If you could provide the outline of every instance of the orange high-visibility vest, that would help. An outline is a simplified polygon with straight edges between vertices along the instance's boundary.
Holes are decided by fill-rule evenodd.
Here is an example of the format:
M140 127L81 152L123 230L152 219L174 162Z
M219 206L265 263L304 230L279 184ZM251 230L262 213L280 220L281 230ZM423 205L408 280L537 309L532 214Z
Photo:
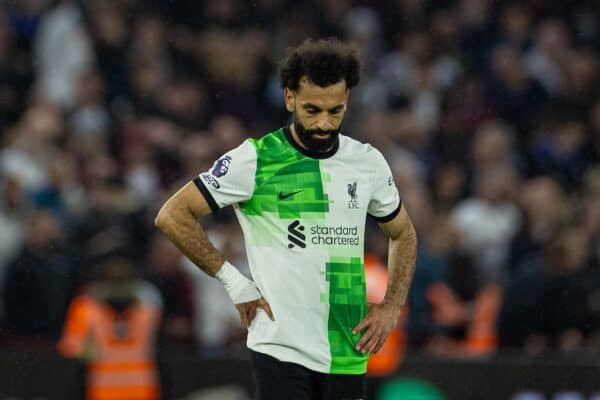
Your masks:
M469 325L466 341L466 345L472 353L478 353L482 354L491 352L496 349L498 342L496 327L498 316L502 304L503 294L500 285L493 284L482 289L477 295L475 301L472 321Z
M373 354L369 358L367 366L367 374L371 376L382 376L394 373L403 358L407 344L406 334L403 327L407 314L407 305L402 310L397 326L392 331L384 344L377 354ZM367 297L367 301L371 303L378 303L382 301L385 295L388 281L387 268L374 256L370 254L366 254L364 260Z
M456 346L456 351L463 355L480 355L492 353L496 350L498 342L497 331L497 321L502 304L503 298L503 292L501 287L497 284L491 284L479 289L479 291L472 302L472 314L468 314L465 321L467 330L465 338L458 340L451 340ZM446 283L437 282L430 285L427 294L428 300L434 310L437 308L440 309L448 304L455 303L459 303L459 307L466 308L464 304L463 300L457 298L457 296Z
M155 336L160 322L161 314L160 308L154 305L138 302L131 305L120 315L106 303L84 294L75 298L70 306L62 337L58 345L59 350L64 356L73 357L82 355L90 344L93 350L87 371L86 386L86 400L156 400L160 398L160 389L157 365L154 358Z

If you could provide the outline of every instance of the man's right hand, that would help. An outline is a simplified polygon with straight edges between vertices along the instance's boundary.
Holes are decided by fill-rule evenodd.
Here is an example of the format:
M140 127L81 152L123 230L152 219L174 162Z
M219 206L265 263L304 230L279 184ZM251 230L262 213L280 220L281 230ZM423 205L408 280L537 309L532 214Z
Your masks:
M271 309L267 301L262 296L261 298L253 301L243 303L235 304L235 306L239 313L242 326L247 329L250 325L256 315L258 308L262 308L273 322L275 320Z

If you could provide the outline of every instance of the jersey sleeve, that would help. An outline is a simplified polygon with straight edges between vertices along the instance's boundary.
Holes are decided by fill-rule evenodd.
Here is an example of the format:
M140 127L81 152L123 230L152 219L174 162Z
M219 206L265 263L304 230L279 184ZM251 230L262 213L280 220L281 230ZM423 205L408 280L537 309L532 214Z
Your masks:
M375 161L376 167L376 174L373 180L374 186L371 198L368 205L368 214L374 218L378 222L386 222L391 220L399 213L401 205L401 200L393 177L389 166L383 155L375 149L376 153Z
M231 150L215 161L211 168L207 171L200 173L193 181L196 186L204 196L213 211L230 205L251 199L253 193L257 159L255 147L249 140L245 140L241 145L236 148Z

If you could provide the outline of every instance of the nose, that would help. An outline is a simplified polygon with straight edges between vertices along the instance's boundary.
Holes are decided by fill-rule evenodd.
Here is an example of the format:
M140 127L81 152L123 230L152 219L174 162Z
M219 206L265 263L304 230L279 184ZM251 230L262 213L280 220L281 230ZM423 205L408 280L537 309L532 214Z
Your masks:
M322 116L322 117L318 119L317 124L316 124L318 129L323 130L329 130L334 129L334 126L331 120L326 116Z

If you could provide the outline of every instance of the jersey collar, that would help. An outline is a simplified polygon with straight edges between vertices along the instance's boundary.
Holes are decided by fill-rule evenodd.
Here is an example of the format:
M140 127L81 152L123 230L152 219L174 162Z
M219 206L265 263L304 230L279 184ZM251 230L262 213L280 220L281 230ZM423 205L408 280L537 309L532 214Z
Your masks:
M297 143L292 135L292 134L288 124L282 128L285 136L288 142L297 150L302 154L308 157L318 159L324 159L332 157L337 151L339 147L339 135L338 140L332 148L326 152L322 153L311 151L302 147Z

